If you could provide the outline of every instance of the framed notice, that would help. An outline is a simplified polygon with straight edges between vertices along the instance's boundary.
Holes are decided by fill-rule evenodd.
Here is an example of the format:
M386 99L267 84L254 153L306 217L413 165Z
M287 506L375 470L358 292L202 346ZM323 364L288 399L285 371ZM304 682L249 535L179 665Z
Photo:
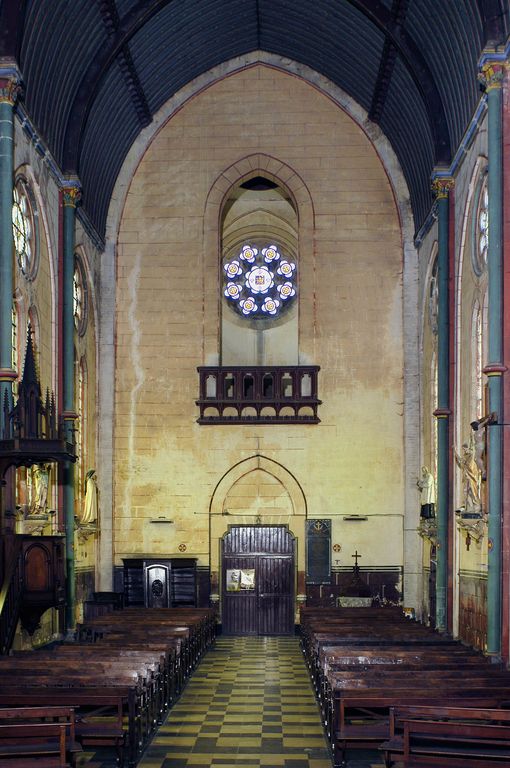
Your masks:
M308 519L306 522L306 582L309 584L329 584L331 579L331 519Z

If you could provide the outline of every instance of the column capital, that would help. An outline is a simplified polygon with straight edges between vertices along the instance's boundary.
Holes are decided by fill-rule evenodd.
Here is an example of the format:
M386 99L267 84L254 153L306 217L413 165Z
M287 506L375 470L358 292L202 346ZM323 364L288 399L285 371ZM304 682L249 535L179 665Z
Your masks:
M499 89L502 87L505 73L509 65L505 62L490 60L486 60L481 65L478 77L479 81L487 92L494 89Z
M453 177L447 176L435 176L432 180L431 187L436 199L443 199L448 197L449 193L453 188L455 183Z
M6 103L12 105L13 107L21 91L21 83L19 79L16 75L10 75L4 76L0 69L0 103Z
M63 203L64 207L69 207L76 208L81 199L81 186L77 183L71 182L62 186L63 198Z

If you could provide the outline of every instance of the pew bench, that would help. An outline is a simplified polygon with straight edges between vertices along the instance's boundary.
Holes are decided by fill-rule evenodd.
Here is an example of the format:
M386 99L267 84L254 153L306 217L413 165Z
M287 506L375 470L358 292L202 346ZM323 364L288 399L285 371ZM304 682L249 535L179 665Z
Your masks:
M0 766L7 768L7 766L26 768L30 766L37 766L47 768L72 768L72 763L67 761L67 727L65 723L58 723L36 722L28 723L12 722L8 723L2 722L0 726Z
M326 727L332 746L335 767L345 765L345 756L347 748L376 748L390 739L390 708L404 705L416 705L443 706L447 703L457 707L464 706L491 708L503 707L509 703L509 688L505 687L486 689L465 687L460 684L456 687L450 686L447 691L439 690L436 686L419 688L411 686L406 688L374 689L336 692Z
M45 686L40 686L34 683L30 686L7 685L3 679L0 683L0 699L5 707L23 707L30 704L48 708L52 706L73 706L75 713L75 730L76 740L83 746L111 746L115 750L119 766L123 766L125 747L127 742L129 763L134 766L143 746L143 742L137 721L136 706L132 689L117 689L85 687L76 688L60 686L52 686L50 682Z
M510 710L498 708L454 706L450 705L446 706L437 706L433 707L414 705L392 707L390 711L390 739L379 746L384 755L385 765L389 768L397 757L400 761L404 753L404 731L406 721L414 722L419 720L433 723L437 721L450 724L450 734L454 735L458 724L489 725L505 726L510 727ZM432 738L435 742L437 736L434 732L435 725L431 725ZM425 736L422 740L425 744L427 740Z

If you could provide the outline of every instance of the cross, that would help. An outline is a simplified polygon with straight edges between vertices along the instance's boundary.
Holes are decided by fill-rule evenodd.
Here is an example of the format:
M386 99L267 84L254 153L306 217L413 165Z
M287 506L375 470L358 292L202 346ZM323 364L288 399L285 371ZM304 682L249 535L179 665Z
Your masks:
M355 568L359 567L358 566L358 558L359 558L363 557L357 553L357 550L356 550L354 555L351 556L354 558L355 558Z

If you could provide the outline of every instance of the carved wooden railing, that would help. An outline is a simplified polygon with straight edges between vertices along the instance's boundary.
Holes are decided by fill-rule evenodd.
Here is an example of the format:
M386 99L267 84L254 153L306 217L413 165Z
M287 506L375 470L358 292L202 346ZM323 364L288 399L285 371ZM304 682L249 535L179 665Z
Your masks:
M10 650L16 629L20 611L23 593L23 559L21 542L16 542L10 553L8 564L5 573L2 587L0 591L0 654L5 655Z
M319 423L317 410L322 401L318 399L318 378L319 366L262 366L222 367L202 366L197 369L199 373L199 398L196 402L200 410L200 415L197 421L201 424L261 423L267 424L288 423Z

